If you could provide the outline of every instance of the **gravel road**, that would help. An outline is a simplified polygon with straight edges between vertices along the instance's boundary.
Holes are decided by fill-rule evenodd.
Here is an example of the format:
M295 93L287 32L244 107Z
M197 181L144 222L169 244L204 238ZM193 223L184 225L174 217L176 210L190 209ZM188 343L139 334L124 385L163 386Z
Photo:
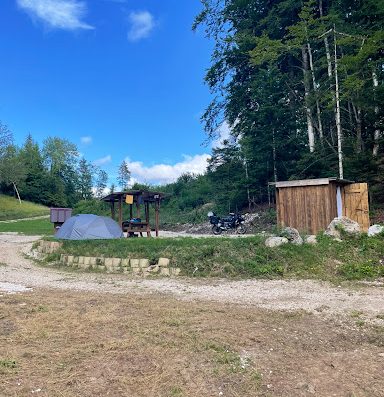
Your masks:
M0 292L16 292L42 288L58 289L120 294L129 293L162 294L169 294L181 300L205 300L247 305L275 310L306 310L314 313L333 314L350 314L355 311L363 312L367 318L374 318L379 314L384 315L384 283L379 282L375 283L359 284L349 288L333 286L327 283L310 280L293 280L289 281L279 280L244 280L240 281L222 280L199 280L182 278L176 279L167 279L163 278L151 279L134 278L121 275L115 275L84 273L76 273L36 266L33 261L26 258L25 254L29 252L33 242L40 238L13 234L0 234Z

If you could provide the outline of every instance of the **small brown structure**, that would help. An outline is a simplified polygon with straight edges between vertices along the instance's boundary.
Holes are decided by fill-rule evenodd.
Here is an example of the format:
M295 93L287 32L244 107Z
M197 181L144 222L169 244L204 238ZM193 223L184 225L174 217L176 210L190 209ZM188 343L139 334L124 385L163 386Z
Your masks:
M334 178L322 178L317 179L286 181L270 183L276 187L276 196L277 218L278 225L282 227L293 227L304 233L315 234L322 230L326 229L332 220L336 217L345 216L359 223L363 231L367 231L370 225L369 215L368 192L368 187L366 183L354 183L351 181Z
M62 226L64 222L72 216L72 209L70 208L50 208L50 222L54 224L54 231L56 232L58 228Z
M155 232L157 237L159 234L160 208L161 200L165 197L164 193L151 191L137 190L133 190L129 191L111 193L101 200L110 203L111 209L111 217L116 221L116 209L118 213L118 222L121 226L124 232L127 232L127 237L134 235L136 233L140 233L141 237L145 232L149 238L151 234L150 217L149 213L150 209L150 204L154 205L155 209ZM129 219L125 221L123 219L123 205L124 203L129 205ZM144 205L144 218L142 219L141 205ZM134 211L133 207L136 207L135 219L133 213Z

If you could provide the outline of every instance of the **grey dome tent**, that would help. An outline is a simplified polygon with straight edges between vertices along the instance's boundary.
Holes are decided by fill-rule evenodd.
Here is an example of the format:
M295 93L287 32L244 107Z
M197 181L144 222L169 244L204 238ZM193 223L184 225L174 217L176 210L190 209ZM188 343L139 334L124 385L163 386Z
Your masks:
M114 220L108 217L97 216L90 214L80 214L82 215L77 215L70 218L60 227L55 236L57 239L74 240L101 239L115 239L124 237L121 227Z

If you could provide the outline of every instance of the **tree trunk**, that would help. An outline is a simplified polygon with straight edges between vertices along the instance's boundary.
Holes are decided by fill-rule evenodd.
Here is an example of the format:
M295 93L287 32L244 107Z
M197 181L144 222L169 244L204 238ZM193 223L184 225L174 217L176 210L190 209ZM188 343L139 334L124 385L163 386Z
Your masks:
M321 113L319 101L317 93L317 85L315 77L314 69L312 52L311 47L309 41L307 44L309 59L309 63L312 77L313 89L315 93L316 97L316 108L317 112L318 130L321 141L323 140L323 129L321 117Z
M278 180L277 174L276 157L277 159L276 152L276 148L275 133L275 129L272 130L273 142L273 166L274 178L274 182L277 182Z
M249 185L249 179L248 164L247 160L244 156L244 159L245 173L247 184L247 194L248 206L250 212L251 210L251 201Z
M328 37L326 34L324 37L324 40L326 55L327 62L328 76L331 80L332 77L332 64L330 48L329 44ZM320 16L322 19L323 15L323 4L322 0L319 0L319 10Z
M374 141L373 152L373 156L376 157L378 156L379 148L379 143L381 136L381 130L377 127L376 127L374 133ZM375 70L372 73L373 83L374 89L374 93L375 97L376 90L379 84L377 74ZM375 105L374 113L375 111L376 119L378 117L379 111L379 107ZM378 124L377 120L376 120L375 124L378 125Z
M335 94L336 106L335 117L337 134L338 148L339 177L342 180L344 176L343 169L343 163L342 140L341 116L340 105L339 84L338 75L338 71L337 48L337 42L335 26L333 30L334 36L334 59L335 65L334 69L335 79Z
M314 152L315 144L314 129L313 127L312 114L309 101L310 87L308 72L309 69L308 64L308 56L305 45L302 48L303 73L303 80L305 92L305 109L307 121L308 140L310 152L312 153Z
M21 199L19 193L19 191L18 190L15 182L12 182L13 185L18 198L19 204L21 204Z
M355 106L352 101L351 105L352 107L355 120L356 128L356 149L357 153L361 153L363 147L362 134L362 125L361 108ZM351 123L351 127L352 127L354 123Z

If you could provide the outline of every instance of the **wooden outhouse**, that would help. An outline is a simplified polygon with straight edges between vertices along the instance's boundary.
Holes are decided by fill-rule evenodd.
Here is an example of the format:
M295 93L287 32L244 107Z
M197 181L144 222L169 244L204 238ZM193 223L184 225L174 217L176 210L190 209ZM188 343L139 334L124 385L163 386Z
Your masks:
M336 217L345 216L359 223L363 231L367 231L370 225L369 214L368 187L366 183L354 183L350 181L333 178L286 181L272 183L276 188L276 199L277 221L279 226L284 227L293 227L304 233L311 234L315 234L322 230L325 230L332 220Z

